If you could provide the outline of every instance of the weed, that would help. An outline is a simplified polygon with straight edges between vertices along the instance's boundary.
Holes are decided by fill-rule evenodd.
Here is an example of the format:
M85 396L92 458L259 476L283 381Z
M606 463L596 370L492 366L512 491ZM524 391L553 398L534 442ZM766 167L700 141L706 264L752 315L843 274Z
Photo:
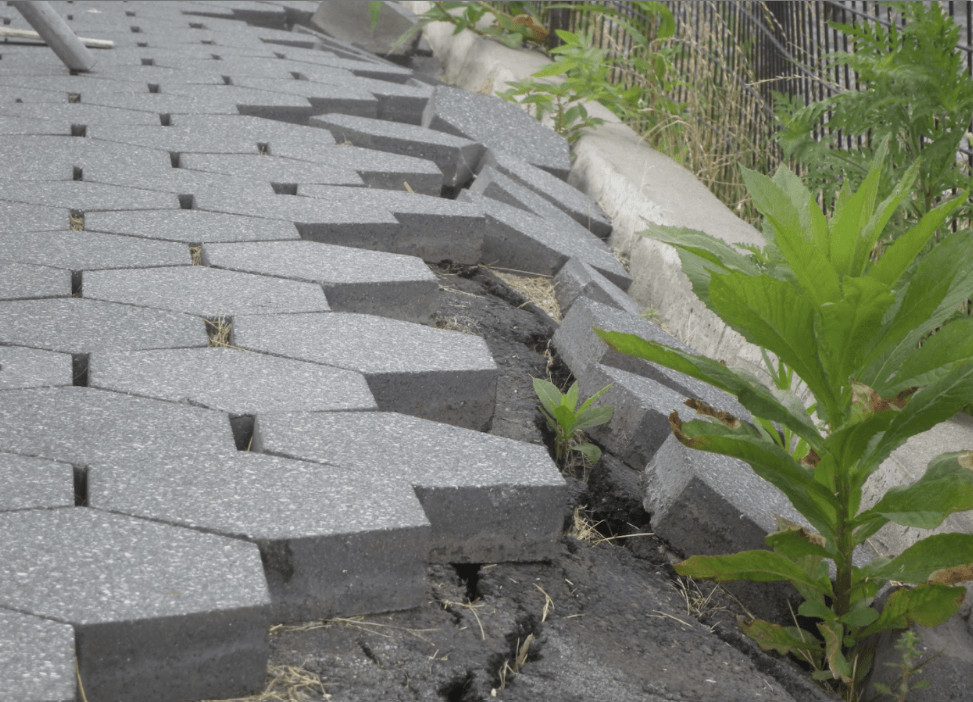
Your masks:
M973 451L943 454L932 460L923 476L913 484L891 488L870 508L862 509L863 484L881 463L909 438L953 416L973 395L973 318L953 318L956 307L973 293L973 231L953 233L931 249L927 245L944 221L966 200L967 192L931 210L877 256L873 253L897 207L910 195L920 167L914 164L883 201L878 196L885 155L880 152L858 190L844 185L830 217L796 176L784 167L772 179L748 170L743 173L749 192L765 220L766 248L748 255L698 231L659 227L647 234L676 248L697 296L730 327L767 353L778 386L771 391L753 376L706 358L623 333L595 330L615 349L685 373L731 393L758 421L752 424L693 399L688 403L701 418L684 422L675 411L669 417L674 436L688 447L722 454L747 462L759 476L779 488L812 528L784 522L765 540L770 549L715 556L694 556L674 566L679 575L716 580L789 581L804 599L797 613L815 622L816 631L758 620L743 624L744 631L763 648L807 659L817 670L815 677L840 686L847 700L856 700L871 664L865 640L880 632L942 624L959 609L973 562L973 534L938 534L921 539L894 558L877 557L864 566L853 563L853 552L888 522L916 528L935 528L951 513L973 509ZM897 587L880 612L872 605L881 587L889 582ZM814 401L809 411L789 384L800 381ZM936 327L939 332L918 345Z
M901 660L896 663L886 663L886 666L897 669L899 674L892 687L879 683L872 685L877 692L894 698L895 702L905 702L910 692L922 689L929 686L929 681L913 681L914 676L921 673L924 663L919 648L919 640L915 632L910 629L904 632L898 637L895 647L901 654Z
M541 403L540 409L555 436L555 461L560 465L565 465L570 452L575 451L581 454L592 465L598 462L601 455L600 449L592 443L583 443L579 438L580 433L585 429L605 424L610 421L613 414L613 408L605 406L591 407L592 402L608 390L610 386L601 389L578 407L578 383L574 382L566 393L561 393L553 383L542 379L533 378L533 386L536 394Z

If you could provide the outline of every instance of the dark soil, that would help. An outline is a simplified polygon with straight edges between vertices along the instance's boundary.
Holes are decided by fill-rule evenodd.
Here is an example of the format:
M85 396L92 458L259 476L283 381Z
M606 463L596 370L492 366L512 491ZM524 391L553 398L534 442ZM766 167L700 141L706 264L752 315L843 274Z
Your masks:
M316 692L292 682L288 691L262 696L259 700L333 700L478 702L487 700L652 702L670 700L726 702L831 700L791 663L759 653L736 629L735 613L741 609L719 590L707 599L707 585L681 584L669 565L676 557L653 535L637 495L637 475L607 454L584 481L569 475L571 501L557 555L551 562L430 566L425 606L410 611L320 622L271 630L271 672L281 690L305 672L323 684ZM443 301L436 325L484 337L500 369L493 434L541 444L547 440L530 377L549 377L563 385L570 376L549 349L556 323L485 268L438 266ZM597 527L583 539L574 525L576 513Z

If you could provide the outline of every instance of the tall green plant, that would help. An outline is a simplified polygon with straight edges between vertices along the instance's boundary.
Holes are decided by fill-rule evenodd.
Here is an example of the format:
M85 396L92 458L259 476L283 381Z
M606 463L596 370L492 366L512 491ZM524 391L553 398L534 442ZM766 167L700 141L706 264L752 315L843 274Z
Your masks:
M905 27L886 27L876 21L848 25L832 24L853 44L853 51L834 53L830 59L832 67L848 66L855 72L859 87L804 106L799 100L778 96L777 110L782 126L777 138L786 155L800 164L807 182L823 193L826 203L832 203L836 185L849 180L856 187L864 180L877 147L887 143L890 155L882 189L887 193L909 165L918 160L919 168L914 197L904 202L908 215L905 222L912 224L958 189L970 188L969 168L957 161L957 150L969 129L973 108L973 81L958 49L959 29L938 3L900 2L891 4L906 22ZM972 208L965 204L958 215L968 219Z
M701 418L685 421L675 412L669 417L674 434L688 447L727 455L747 462L759 476L779 488L812 528L785 524L765 540L770 549L707 557L696 555L675 566L678 574L715 580L790 581L804 599L798 613L816 621L813 630L757 620L743 627L763 648L798 655L818 668L817 677L843 684L847 700L857 700L861 683L870 666L867 638L882 631L940 624L957 611L966 591L953 584L973 578L973 534L938 534L919 541L894 558L876 558L865 566L853 563L854 550L889 522L917 528L935 528L951 513L973 509L973 451L939 455L914 484L889 489L870 509L861 507L864 483L890 453L911 437L953 416L973 394L973 319L952 317L957 306L973 292L973 231L954 232L929 251L926 245L950 214L963 204L966 193L933 209L877 256L874 252L896 209L910 194L920 166L912 166L886 199L878 197L882 160L873 163L859 188L843 187L830 216L821 211L814 197L794 174L783 168L772 179L748 170L743 174L754 203L765 219L766 247L758 256L746 255L700 232L660 227L646 235L675 246L697 296L744 338L768 351L779 383L770 390L754 377L709 359L625 334L599 331L598 335L617 350L681 371L733 394L759 420L753 425L694 402ZM812 414L785 381L792 372L813 396ZM885 583L898 585L880 612L873 601ZM919 347L918 341L939 325L941 330Z

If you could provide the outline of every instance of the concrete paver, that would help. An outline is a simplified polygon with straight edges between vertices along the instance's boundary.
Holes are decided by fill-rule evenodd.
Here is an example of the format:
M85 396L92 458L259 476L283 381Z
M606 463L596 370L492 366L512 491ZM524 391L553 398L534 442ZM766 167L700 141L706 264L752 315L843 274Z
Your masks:
M127 236L119 236L91 231L62 230L49 232L13 232L0 235L0 258L27 264L43 265L75 271L93 270L115 268L137 268L163 266L191 265L191 253L186 245L174 242L159 242Z
M192 209L170 210L114 211L86 213L85 220L86 231L96 231L145 238L199 244L211 242L227 242L300 239L300 235L292 222Z
M37 508L69 507L75 505L75 486L74 469L70 464L56 461L14 454L0 451L0 512Z
M13 389L31 387L66 385L73 385L72 358L70 354L16 346L0 346L0 389Z
M71 296L71 272L52 267L0 260L0 300L9 300L33 298L60 297Z
M0 608L0 669L5 672L0 678L0 697L11 700L36 700L46 702L74 702L76 697L74 629L70 625Z

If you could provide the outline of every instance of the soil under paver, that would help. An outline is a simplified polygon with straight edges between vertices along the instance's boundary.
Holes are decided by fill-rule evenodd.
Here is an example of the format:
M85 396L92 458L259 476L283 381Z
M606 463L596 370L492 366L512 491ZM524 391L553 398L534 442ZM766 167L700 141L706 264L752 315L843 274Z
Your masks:
M0 699L77 700L74 656L88 699L193 701L258 693L269 663L316 674L337 700L615 699L619 700L818 700L773 659L724 642L678 609L661 540L643 535L622 546L590 546L562 533L573 509L600 503L616 528L648 529L637 495L610 499L636 472L611 455L586 486L557 470L540 431L529 377L566 371L547 350L556 324L485 268L492 263L551 276L573 259L573 307L614 296L631 280L602 242L611 225L594 205L561 181L570 167L566 142L503 101L440 86L406 68L303 28L319 4L296 1L228 2L52 3L78 34L115 40L89 74L72 75L46 47L0 43L0 145L6 158L0 185L0 298L0 340ZM529 634L535 642L522 668L501 675ZM637 410L646 373L622 393ZM228 318L230 339L212 337L213 316ZM631 442L617 451L635 464L644 448ZM483 180L458 200L450 199L478 172ZM0 7L12 27L27 26L12 8Z

